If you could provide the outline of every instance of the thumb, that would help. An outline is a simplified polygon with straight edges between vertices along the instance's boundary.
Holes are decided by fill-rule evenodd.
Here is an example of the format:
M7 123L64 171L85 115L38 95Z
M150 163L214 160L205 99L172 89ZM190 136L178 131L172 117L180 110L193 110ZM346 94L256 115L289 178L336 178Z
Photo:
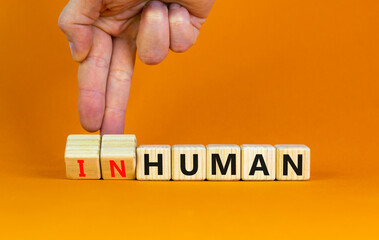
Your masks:
M72 55L75 61L81 62L86 58L90 50L92 45L93 33L93 29L91 25L95 22L98 17L99 17L102 4L102 0L71 0L65 7L62 12L59 18L58 23L59 27L65 34L69 42Z

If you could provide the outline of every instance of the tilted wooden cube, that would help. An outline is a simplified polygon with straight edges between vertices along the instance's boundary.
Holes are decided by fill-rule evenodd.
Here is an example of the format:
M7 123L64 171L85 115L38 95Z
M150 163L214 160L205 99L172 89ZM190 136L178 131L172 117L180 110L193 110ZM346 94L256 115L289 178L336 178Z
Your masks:
M308 180L310 177L310 150L307 146L303 145L296 145L285 144L281 145L276 145L276 180Z
M274 146L265 144L260 145L252 144L245 144L241 146L241 176L242 180L275 180L276 174L275 176L276 164L275 165L276 157L275 159L276 150Z
M173 180L205 180L206 176L206 148L202 145L174 145L172 148L172 176L171 176Z
M103 135L102 139L100 159L101 165L102 175L103 179L135 179L136 165L136 140L135 135Z
M102 144L105 145L109 146L116 145L127 146L125 145L137 147L137 140L135 135L131 134L106 134L102 136Z
M100 163L99 159L100 145L100 135L69 135L66 144L65 157L66 173L66 177L70 179L101 179Z
M241 163L240 152L240 147L237 145L209 144L211 145L207 145L207 180L240 180Z
M138 180L171 180L171 146L167 145L140 145L137 149L137 172L136 176Z

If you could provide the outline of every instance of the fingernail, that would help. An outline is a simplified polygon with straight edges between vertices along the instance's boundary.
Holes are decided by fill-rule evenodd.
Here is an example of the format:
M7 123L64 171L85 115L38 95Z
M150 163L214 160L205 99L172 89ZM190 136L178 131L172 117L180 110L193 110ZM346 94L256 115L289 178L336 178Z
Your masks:
M160 7L164 5L162 2L158 1L151 1L147 3L146 6L158 7L159 6Z
M194 31L194 44L196 42L199 35L199 29L198 29L195 27L193 27Z
M75 58L75 48L73 43L71 42L69 42L70 50L73 58Z
M174 3L172 3L173 4L170 4L169 8L170 10L173 9L177 9L182 7L178 4Z

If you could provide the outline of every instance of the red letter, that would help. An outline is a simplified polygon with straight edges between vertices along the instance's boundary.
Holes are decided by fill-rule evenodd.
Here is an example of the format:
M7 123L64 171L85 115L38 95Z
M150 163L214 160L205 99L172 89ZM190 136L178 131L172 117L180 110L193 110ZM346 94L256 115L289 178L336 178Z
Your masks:
M79 172L79 177L86 177L86 173L85 175L84 170L83 163L84 165L84 160L77 160L77 161L79 165L80 173Z
M119 172L122 177L126 177L126 173L125 168L124 160L119 161L121 162L121 169L118 167L114 160L110 160L111 176L114 177L115 177L114 167L115 168L116 168L118 172Z

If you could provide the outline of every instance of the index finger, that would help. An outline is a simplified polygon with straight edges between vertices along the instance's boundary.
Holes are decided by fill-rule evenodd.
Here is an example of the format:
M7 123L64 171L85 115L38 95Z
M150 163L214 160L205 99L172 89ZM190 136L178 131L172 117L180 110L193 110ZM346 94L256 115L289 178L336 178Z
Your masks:
M79 100L78 104L80 121L83 127L88 131L96 131L100 129L104 115L106 83L108 74L112 50L112 41L111 36L96 27L92 27L94 32L93 45L89 54L83 62L79 64L78 76L79 84Z

